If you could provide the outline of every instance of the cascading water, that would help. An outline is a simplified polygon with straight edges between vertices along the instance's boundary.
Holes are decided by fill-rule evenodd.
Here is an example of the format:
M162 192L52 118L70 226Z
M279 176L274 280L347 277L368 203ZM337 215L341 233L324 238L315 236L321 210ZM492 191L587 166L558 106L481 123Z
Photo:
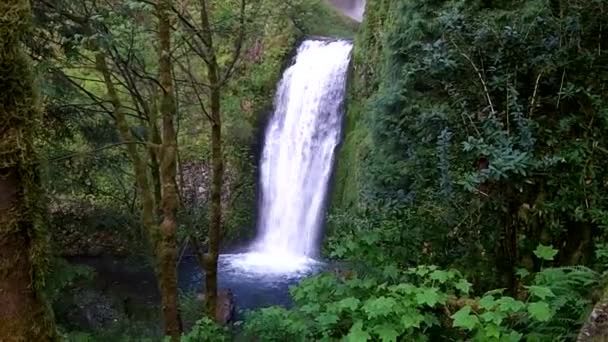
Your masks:
M346 84L346 78L352 45L349 41L327 40L307 40L299 48L293 65L286 70L279 85L275 101L275 111L268 124L265 134L265 144L260 164L260 192L258 236L248 253L219 255L219 286L233 290L238 308L254 308L272 305L288 305L290 301L288 287L298 282L302 277L318 271L324 265L314 259L325 212L325 204L335 151L341 135L342 113ZM181 265L182 282L198 289L203 280L195 261Z
M313 263L325 212L325 202L332 170L335 150L340 140L347 72L352 48L352 42L339 40L306 40L299 48L294 64L286 70L279 85L275 101L275 111L266 129L264 149L260 163L260 180L261 196L259 209L258 236L250 253L231 256L231 263L246 269L269 273L287 273L305 269Z
M261 234L256 246L262 253L305 256L314 256L324 211L324 202L332 169L334 152L340 138L343 99L345 91L345 81L351 47L350 42L309 40L304 42L300 48L294 65L286 71L277 94L274 114L267 129L264 150L261 162L261 197L259 229Z

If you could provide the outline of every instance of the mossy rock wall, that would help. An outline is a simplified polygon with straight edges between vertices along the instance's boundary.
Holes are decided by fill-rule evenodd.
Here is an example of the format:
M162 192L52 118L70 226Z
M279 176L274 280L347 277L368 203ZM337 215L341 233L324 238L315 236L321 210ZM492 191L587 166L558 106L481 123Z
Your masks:
M368 98L377 90L382 67L383 33L386 26L393 18L391 10L396 1L392 0L378 0L368 2L363 23L355 39L354 51L347 98L347 105L343 140L339 152L335 174L335 180L331 203L332 210L347 210L360 205L365 190L363 186L364 170L364 162L370 150L370 138L368 124L372 119L366 109Z

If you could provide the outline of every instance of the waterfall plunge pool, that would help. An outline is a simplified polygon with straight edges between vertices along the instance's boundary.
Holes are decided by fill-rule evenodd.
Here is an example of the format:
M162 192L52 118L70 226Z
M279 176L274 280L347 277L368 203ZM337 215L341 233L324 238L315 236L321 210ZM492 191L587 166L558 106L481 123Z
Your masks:
M318 273L326 269L327 264L312 259L286 255L278 255L264 254L252 252L239 254L224 254L220 255L218 267L218 276L219 288L231 290L234 296L235 303L238 310L245 310L278 305L287 307L291 305L291 299L289 293L289 287L298 284L301 279ZM182 260L179 269L179 276L180 288L185 291L193 291L200 292L204 285L204 275L194 257L188 256Z

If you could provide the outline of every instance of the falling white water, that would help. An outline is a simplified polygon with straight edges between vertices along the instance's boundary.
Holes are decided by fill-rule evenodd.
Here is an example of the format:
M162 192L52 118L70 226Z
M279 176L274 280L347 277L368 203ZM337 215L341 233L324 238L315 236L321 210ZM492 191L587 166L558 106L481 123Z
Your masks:
M333 165L334 153L340 139L347 72L352 45L349 41L307 40L299 47L295 62L283 75L275 100L275 111L266 129L264 149L260 163L260 182L261 193L258 228L259 234L251 252L234 258L241 267L272 273L284 273L300 270L310 265L316 253L325 212L325 201Z

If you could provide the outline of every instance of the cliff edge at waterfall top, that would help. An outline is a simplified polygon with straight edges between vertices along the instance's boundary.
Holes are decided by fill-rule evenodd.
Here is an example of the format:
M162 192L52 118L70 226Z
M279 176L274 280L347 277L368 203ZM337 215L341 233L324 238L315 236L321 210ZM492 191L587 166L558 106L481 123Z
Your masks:
M299 48L293 65L286 70L279 84L275 100L274 112L266 128L264 146L260 162L260 189L258 235L248 253L222 256L228 267L252 273L295 273L306 272L319 263L313 259L317 256L321 230L324 221L328 188L334 162L334 154L340 139L343 113L343 105L346 89L346 76L352 48L352 42L339 40L306 40Z
M365 12L366 0L328 0L344 14L349 17L359 22L363 21L364 10Z

